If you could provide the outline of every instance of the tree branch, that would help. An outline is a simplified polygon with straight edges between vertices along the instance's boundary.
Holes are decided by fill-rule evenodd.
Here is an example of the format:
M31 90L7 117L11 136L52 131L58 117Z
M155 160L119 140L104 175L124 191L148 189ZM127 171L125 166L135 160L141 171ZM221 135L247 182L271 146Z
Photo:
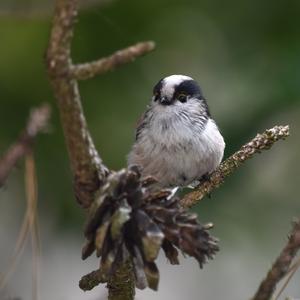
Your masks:
M116 300L133 299L135 294L134 283L134 278L133 274L132 265L128 260L126 263L120 265L114 274L107 280L106 276L103 273L101 269L97 269L82 277L79 283L79 287L84 291L92 290L93 288L101 283L107 283L108 289L109 287L109 292L108 299ZM122 293L119 291L122 290ZM119 279L122 278L122 280Z
M111 56L94 62L80 65L73 65L71 57L71 44L74 24L78 8L78 0L56 0L53 22L47 52L47 67L50 78L57 101L67 146L69 154L71 167L74 178L74 188L76 197L78 201L84 208L88 208L94 200L95 193L104 182L109 171L103 163L95 147L87 126L81 103L80 95L78 87L77 79L82 79L89 78L97 74L102 74L109 71L118 66L131 61L137 57L151 51L154 47L154 42L149 42L141 43L117 52ZM114 284L109 286L109 291L110 299L118 299L116 295L125 296L121 299L133 299L134 291L134 285L130 269L126 269L127 275L126 284L124 284L124 273L123 266L120 266L120 270L114 274ZM129 288L132 293L127 293Z
M101 283L105 283L107 282L107 278L103 274L101 269L96 269L98 270L93 271L88 274L84 275L81 279L79 283L79 287L84 291L92 290L93 288Z
M289 126L276 126L267 130L261 134L257 134L256 137L246 144L241 147L241 149L226 159L210 177L210 179L206 181L201 184L193 191L185 195L181 200L181 205L184 207L190 207L198 203L202 198L211 193L214 189L219 187L224 181L226 177L230 175L238 168L248 159L252 158L253 154L259 153L263 150L267 150L271 148L275 142L281 139L284 139L289 136Z
M127 261L126 263L122 264L120 264L116 271L109 279L107 284L108 290L109 288L108 300L115 300L134 299L135 293L135 288L134 281L133 270L131 262ZM122 291L122 293L119 292Z
M73 65L70 71L72 76L77 79L80 80L88 79L98 75L106 73L124 64L134 61L138 57L146 54L154 49L155 43L151 41L142 42L124 49L118 51L108 57L102 58L98 60L88 63Z
M26 127L24 131L20 135L16 143L12 145L0 160L0 187L3 186L12 169L16 165L17 161L30 151L36 135L46 129L50 116L51 111L49 105L45 104L31 111L29 119Z
M272 266L268 273L266 277L261 283L255 295L252 300L270 300L275 290L277 284L287 273L294 257L296 256L297 252L300 248L300 220L294 222L293 228L289 237L286 245Z
M77 81L71 78L69 74L72 63L70 55L71 40L73 33L73 27L77 13L78 0L57 0L55 9L53 22L47 54L47 64L51 82L56 96L67 146L70 158L71 167L74 178L74 186L75 194L79 203L85 208L89 206L93 200L95 192L103 181L107 173L107 169L103 164L89 133L81 104Z
M78 7L78 0L57 0L55 9L53 22L47 54L47 65L50 78L58 104L60 115L69 154L71 166L74 178L74 188L76 197L79 203L85 208L89 207L94 198L94 194L99 188L108 174L108 170L102 161L95 147L87 126L82 106L76 78L83 79L107 72L120 65L131 61L137 57L151 51L154 47L154 43L150 42L141 43L123 50L117 52L111 56L94 62L80 65L73 65L71 57L71 42L73 33L73 29Z

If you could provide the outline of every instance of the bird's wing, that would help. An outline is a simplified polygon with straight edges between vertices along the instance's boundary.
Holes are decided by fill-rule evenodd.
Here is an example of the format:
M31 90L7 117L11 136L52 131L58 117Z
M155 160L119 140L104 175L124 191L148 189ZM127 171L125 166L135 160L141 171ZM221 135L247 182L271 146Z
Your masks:
M139 139L141 133L146 126L149 121L150 121L149 116L149 109L147 109L141 116L138 120L136 124L136 133L135 137L136 141Z
M138 140L141 133L141 132L145 126L145 118L146 112L144 112L138 120L136 124L135 140L137 141Z

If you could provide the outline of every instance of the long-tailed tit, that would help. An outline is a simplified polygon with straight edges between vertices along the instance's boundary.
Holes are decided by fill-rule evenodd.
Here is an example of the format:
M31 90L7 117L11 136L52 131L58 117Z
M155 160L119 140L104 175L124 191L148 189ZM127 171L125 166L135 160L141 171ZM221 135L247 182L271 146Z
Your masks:
M182 75L172 75L162 79L155 85L151 102L142 116L138 124L136 132L136 139L128 158L128 165L136 164L140 166L143 177L150 175L157 179L159 187L165 187L188 186L200 180L211 173L217 168L221 161L223 156L225 145L224 140L215 122L212 118L209 111L207 103L197 82L190 77Z

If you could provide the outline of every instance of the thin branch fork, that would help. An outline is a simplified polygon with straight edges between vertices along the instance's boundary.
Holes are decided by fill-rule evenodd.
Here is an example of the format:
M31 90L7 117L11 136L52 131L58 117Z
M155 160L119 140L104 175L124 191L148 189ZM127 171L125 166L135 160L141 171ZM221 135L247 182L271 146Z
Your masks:
M155 43L151 41L142 42L116 52L110 56L88 63L78 64L72 66L70 70L71 76L79 80L83 80L91 78L96 75L100 75L106 73L115 69L115 68L127 63L134 61L138 57L146 54L151 51L155 48Z
M53 22L47 53L47 63L48 71L55 95L56 96L69 155L71 167L74 178L74 188L76 197L79 203L85 208L89 207L94 199L94 195L104 181L109 171L102 161L95 147L88 129L81 102L77 79L86 79L109 71L123 64L130 62L139 56L143 55L153 50L154 46L153 42L148 42L140 43L123 50L121 50L110 56L91 63L73 65L71 57L71 44L74 24L76 19L78 7L78 0L56 0Z
M275 290L277 284L288 272L290 266L300 247L300 220L294 222L293 228L289 236L287 243L278 257L275 261L268 273L266 277L261 283L255 295L251 300L270 300Z
M8 150L0 160L0 187L4 185L5 182L11 171L16 164L18 160L25 156L32 148L34 140L39 133L43 131L47 128L51 113L50 106L45 104L37 108L33 109L30 114L30 116L25 129L20 135L18 139Z
M69 76L69 71L72 65L70 53L71 49L71 43L73 32L73 27L77 13L78 0L57 0L55 8L52 28L47 53L47 63L48 71L55 95L58 101L58 105L70 159L71 168L73 173L75 194L80 204L85 208L89 206L93 200L95 191L97 190L101 182L105 178L107 171L106 167L102 163L101 158L96 150L88 129L82 107L77 82Z
M240 150L239 150L224 161L218 168L215 172L213 172L209 179L201 184L193 191L185 195L181 200L181 205L184 207L190 207L196 204L207 195L211 193L215 189L219 187L224 181L226 177L230 175L238 168L248 159L252 158L253 155L261 152L261 151L270 149L278 140L284 139L289 136L289 125L285 126L274 126L273 128L265 130L262 134L257 134L256 137L246 144L242 146Z

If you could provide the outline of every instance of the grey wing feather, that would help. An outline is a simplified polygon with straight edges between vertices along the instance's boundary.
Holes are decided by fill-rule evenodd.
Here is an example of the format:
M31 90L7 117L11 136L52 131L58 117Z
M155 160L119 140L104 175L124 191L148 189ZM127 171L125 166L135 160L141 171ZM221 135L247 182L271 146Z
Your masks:
M142 115L139 119L137 123L136 129L135 140L137 141L139 138L141 133L146 126L148 124L149 124L151 118L149 118L149 109L147 109Z

